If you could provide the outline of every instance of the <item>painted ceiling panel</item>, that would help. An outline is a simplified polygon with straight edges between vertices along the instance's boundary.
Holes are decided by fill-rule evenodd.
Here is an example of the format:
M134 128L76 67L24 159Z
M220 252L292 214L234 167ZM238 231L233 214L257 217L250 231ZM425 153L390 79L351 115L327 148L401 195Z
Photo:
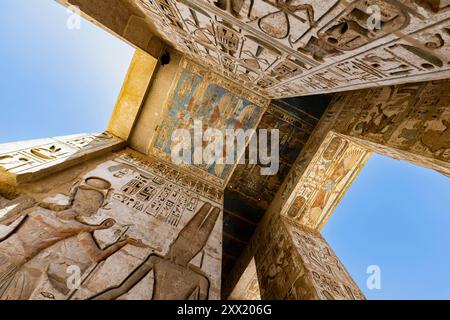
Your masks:
M224 138L226 130L241 130L246 131L257 127L269 101L265 99L240 90L239 94L221 82L222 78L188 61L184 61L169 103L164 113L164 118L152 143L151 153L166 160L172 160L172 153L179 148L184 133L188 138L188 159L184 159L183 165L195 173L201 173L205 178L214 183L224 186L235 169L235 162L228 163L224 160L228 157L225 149L220 158L211 163L204 161L203 156L209 144L205 142L207 130L219 130ZM194 136L201 136L202 140L199 146L195 141ZM200 160L195 159L200 153ZM235 147L235 158L237 152Z

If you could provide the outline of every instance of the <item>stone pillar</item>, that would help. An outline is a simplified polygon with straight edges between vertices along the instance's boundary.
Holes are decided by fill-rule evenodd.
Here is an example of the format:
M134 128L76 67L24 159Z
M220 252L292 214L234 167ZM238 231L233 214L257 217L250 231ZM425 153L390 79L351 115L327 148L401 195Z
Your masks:
M261 296L260 291L259 282L256 269L255 259L252 259L233 290L227 300L261 300Z
M249 261L254 257L258 271L254 273L253 278L259 278L262 299L323 299L332 297L336 299L357 299L364 298L346 271L320 234L319 230L323 227L350 186L372 153L366 148L346 139L331 131L317 131L308 143L311 149L301 155L296 174L299 178L293 193L284 195L291 181L288 177L258 226L252 239L227 279L224 283L224 296L237 289L238 280ZM285 196L292 199L292 205L282 210ZM295 237L300 233L305 244L298 246L300 240ZM327 272L321 275L322 268ZM306 246L308 251L303 251ZM315 257L309 257L315 253Z
M303 226L279 217L274 217L260 241L266 245L258 247L255 256L257 274L262 299L316 300L358 300L365 299L363 294L333 251L318 231Z
M336 96L327 110L305 148L309 150L301 154L287 177L279 200L281 204L281 214L309 227L321 229L348 188L372 152L376 152L399 160L403 160L438 171L446 176L450 176L450 145L449 141L450 113L450 80L436 81L370 89L340 94Z

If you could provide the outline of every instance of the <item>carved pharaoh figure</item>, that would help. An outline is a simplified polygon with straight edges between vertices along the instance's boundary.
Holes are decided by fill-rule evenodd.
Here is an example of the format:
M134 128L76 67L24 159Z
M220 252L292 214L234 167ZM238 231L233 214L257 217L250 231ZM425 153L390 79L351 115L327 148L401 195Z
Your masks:
M142 280L152 271L154 272L153 300L205 300L208 298L209 286L210 285L208 277L198 268L188 264L205 246L212 232L220 213L220 209L216 207L211 209L211 204L205 203L179 234L177 238L171 246L167 255L163 256L152 254L139 266L118 286L107 290L91 298L95 300L112 300L117 298L128 292Z
M29 209L14 216L8 217L0 223L11 227L9 232L0 237L0 300L8 299L15 300L28 299L32 293L35 285L25 269L25 265L44 250L61 241L77 236L80 244L88 257L94 262L103 260L127 244L143 246L142 242L129 238L123 238L116 243L103 250L98 247L93 236L93 231L111 228L116 222L112 219L106 219L99 225L91 225L84 223L81 219L94 215L107 201L111 186L109 182L101 178L95 177L89 177L72 188L70 206L61 211L35 207Z

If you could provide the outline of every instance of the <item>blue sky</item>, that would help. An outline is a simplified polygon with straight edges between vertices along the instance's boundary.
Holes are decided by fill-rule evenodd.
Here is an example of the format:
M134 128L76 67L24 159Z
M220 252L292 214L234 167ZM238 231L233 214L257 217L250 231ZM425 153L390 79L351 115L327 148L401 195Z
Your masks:
M1 40L0 60L0 106L2 114L0 130L0 143L85 132L101 131L105 129L133 54L134 49L103 30L83 20L80 30L70 30L65 27L69 15L64 7L52 0L0 0ZM374 155L354 183L323 230L324 235L369 299L450 298L450 256L448 248L450 241L449 179L433 171L380 156ZM381 269L381 290L367 290L366 285L366 270L369 265L378 265Z
M82 19L80 30L69 30L65 25L70 16L66 8L52 0L0 0L0 20L2 24L0 31L0 108L2 115L0 130L0 143L14 141L86 132L101 131L105 129L119 93L134 51L132 47L103 30Z
M323 230L323 234L365 294L368 299L450 299L450 256L449 252L450 236L450 200L449 178L432 170L375 154L371 158L345 196ZM381 270L381 290L368 290L365 282L369 276L366 272L369 265L378 265Z

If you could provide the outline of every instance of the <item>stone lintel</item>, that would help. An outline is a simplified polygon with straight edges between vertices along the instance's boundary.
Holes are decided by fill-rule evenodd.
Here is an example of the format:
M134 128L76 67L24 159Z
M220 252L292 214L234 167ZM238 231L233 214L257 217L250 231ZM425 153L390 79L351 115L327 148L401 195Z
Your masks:
M132 45L148 53L154 57L159 58L165 47L165 45L156 34L157 33L152 25L145 16L132 2L127 0L123 1L109 0L55 0L59 3L69 8L75 6L79 8L83 17L102 28Z
M126 145L125 141L107 132L95 134L81 134L51 138L8 143L4 144L0 144L0 182L4 193L11 193L11 189L19 185L37 180L93 158L98 157L107 153L123 149Z

